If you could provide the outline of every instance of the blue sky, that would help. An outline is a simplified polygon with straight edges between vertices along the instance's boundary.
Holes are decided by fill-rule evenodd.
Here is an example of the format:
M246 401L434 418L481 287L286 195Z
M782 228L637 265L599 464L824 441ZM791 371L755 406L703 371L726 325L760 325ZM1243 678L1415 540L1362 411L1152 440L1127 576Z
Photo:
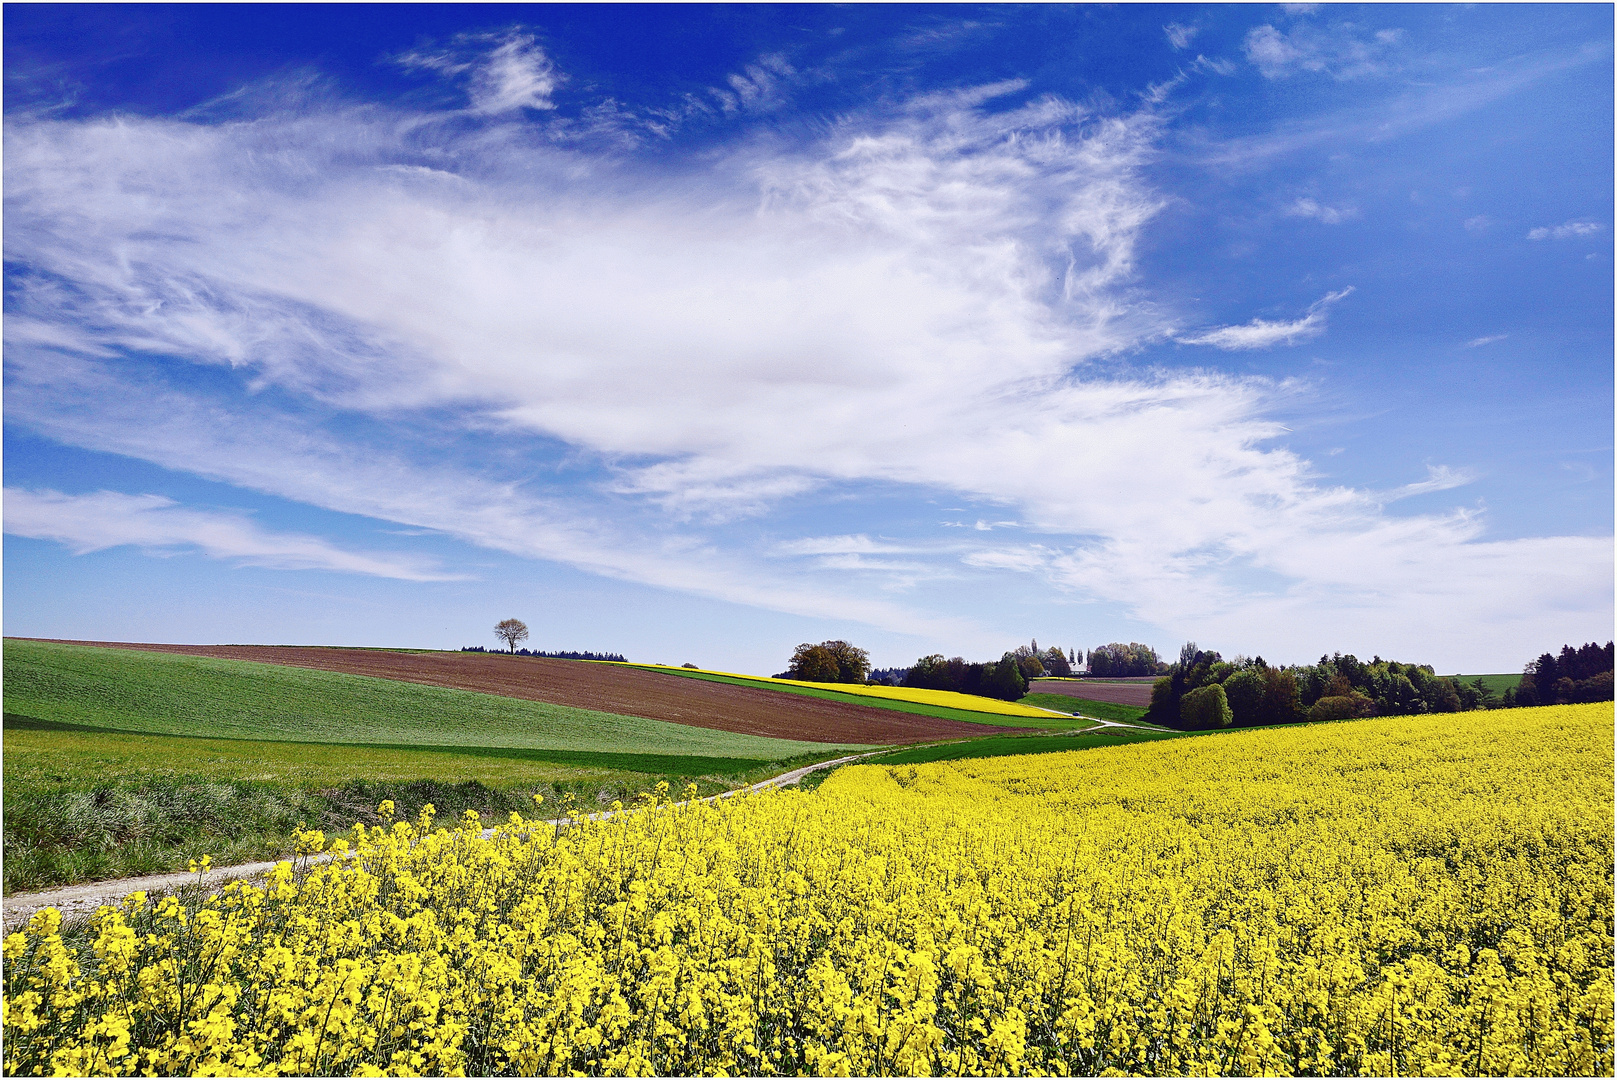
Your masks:
M5 633L104 639L424 646L492 645L495 620L524 618L537 648L618 650L636 659L772 673L799 642L845 637L891 666L934 651L985 659L1028 639L1080 649L1119 639L1302 661L1336 650L1427 662L1445 671L1515 670L1539 652L1613 632L1612 18L1609 6L700 7L7 5L5 29Z

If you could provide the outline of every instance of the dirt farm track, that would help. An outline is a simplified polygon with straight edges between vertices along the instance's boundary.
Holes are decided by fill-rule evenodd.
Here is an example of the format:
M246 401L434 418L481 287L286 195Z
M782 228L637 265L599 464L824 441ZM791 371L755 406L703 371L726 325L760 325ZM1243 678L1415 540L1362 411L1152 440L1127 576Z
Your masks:
M228 645L202 646L38 639L67 644L119 648L295 666L478 692L773 738L856 744L894 744L977 736L1016 729L991 726L596 663L477 653L413 653L329 647Z

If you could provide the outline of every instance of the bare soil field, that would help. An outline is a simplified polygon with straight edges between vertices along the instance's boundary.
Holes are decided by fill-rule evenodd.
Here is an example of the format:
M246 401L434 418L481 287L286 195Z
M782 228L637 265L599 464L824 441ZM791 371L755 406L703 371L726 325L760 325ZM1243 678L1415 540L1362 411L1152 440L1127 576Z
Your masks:
M130 649L311 668L491 694L754 735L816 742L891 744L974 737L1020 729L963 722L741 686L683 678L605 664L502 655L495 653L414 653L326 647L225 645L207 646L39 639L67 644Z
M1087 680L1075 681L1044 679L1036 679L1029 684L1029 692L1055 694L1101 702L1106 702L1141 707L1149 707L1153 680L1104 682Z

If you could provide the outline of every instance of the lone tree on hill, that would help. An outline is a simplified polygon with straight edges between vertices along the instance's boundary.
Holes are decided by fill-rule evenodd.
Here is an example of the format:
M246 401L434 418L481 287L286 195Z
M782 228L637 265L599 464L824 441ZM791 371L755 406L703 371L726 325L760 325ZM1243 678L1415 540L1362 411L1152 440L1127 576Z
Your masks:
M518 642L525 640L529 637L529 629L522 621L513 618L504 620L496 624L494 628L495 635L507 643L509 651L513 653Z
M792 658L788 671L789 676L802 681L859 683L865 681L870 669L868 652L839 639L814 645L807 643L799 645Z

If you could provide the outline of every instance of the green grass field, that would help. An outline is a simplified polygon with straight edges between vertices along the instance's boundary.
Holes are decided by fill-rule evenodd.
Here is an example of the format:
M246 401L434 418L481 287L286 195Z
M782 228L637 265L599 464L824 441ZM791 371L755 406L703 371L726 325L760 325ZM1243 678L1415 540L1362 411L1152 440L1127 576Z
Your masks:
M1505 690L1514 688L1520 683L1523 676L1519 673L1511 674L1457 675L1450 677L1469 684L1480 678L1485 686L1495 694L1502 695Z
M7 640L3 651L5 712L103 730L307 743L420 746L462 746L633 754L654 746L661 755L779 760L804 754L842 750L840 745L765 738L453 689L279 665L138 651Z
M4 647L4 893L184 868L188 860L211 854L217 866L284 856L291 832L300 822L332 832L375 818L375 806L386 797L408 816L430 801L447 820L471 808L487 817L534 811L533 793L545 796L544 811L558 810L567 794L592 809L667 782L676 790L694 781L702 794L725 790L858 748L765 738L389 680L242 661L7 640Z
M1081 713L1087 716L1122 723L1136 723L1147 713L1147 709L1123 704L1095 701L1058 694L1034 693L1019 699L1019 703L1066 712Z
M1053 730L1066 730L1085 725L1059 717L1041 718L977 712L961 709L840 692L830 687L824 690L699 671L639 665L625 665L663 674L814 697L841 702L985 725ZM1041 707L1053 707L1023 698L1022 702ZM1056 698L1060 695L1034 695L1043 698Z

